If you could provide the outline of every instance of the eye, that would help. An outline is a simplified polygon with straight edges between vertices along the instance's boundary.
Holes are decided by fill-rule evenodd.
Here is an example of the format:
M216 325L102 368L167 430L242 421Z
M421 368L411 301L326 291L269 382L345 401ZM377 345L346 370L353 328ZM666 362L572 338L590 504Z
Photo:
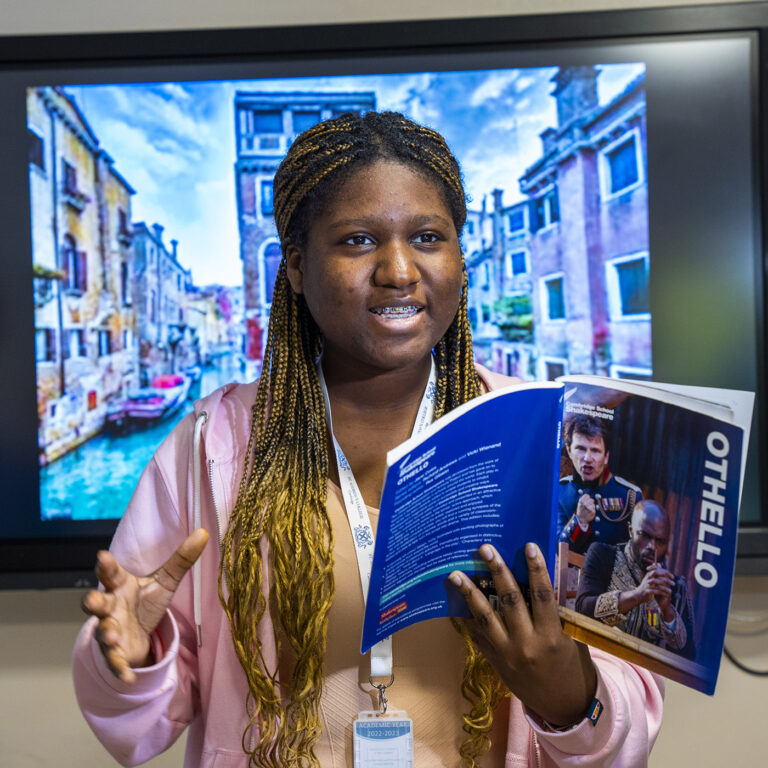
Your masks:
M341 242L345 245L356 246L363 246L372 244L374 242L370 236L362 234L355 234L344 238Z
M426 232L422 232L416 235L413 239L416 242L422 244L432 244L437 242L443 239L436 233L432 231L428 231Z

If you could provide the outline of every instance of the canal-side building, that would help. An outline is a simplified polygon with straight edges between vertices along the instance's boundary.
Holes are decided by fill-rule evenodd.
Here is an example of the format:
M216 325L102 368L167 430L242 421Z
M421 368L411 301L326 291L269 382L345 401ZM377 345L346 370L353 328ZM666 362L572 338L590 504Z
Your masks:
M133 289L136 302L137 332L139 343L140 378L142 386L148 386L156 376L183 371L187 366L197 363L192 348L194 344L187 314L187 295L192 289L192 273L183 267L178 258L178 241L172 240L167 245L163 238L164 227L157 223L150 226L143 222L137 222L133 224L135 275Z
M375 93L368 92L237 92L234 101L236 141L235 181L244 289L245 337L244 350L250 373L258 373L266 339L266 332L274 282L281 259L281 250L273 218L272 185L275 171L296 136L321 121L349 112L364 113L375 109Z
M241 286L209 285L195 288L187 295L186 314L188 326L191 330L198 354L197 365L208 365L225 356L234 356L242 359L242 336L243 328L242 299L243 291Z
M530 261L530 281L537 355L536 376L550 379L567 372L590 372L605 375L648 377L651 372L651 326L649 302L649 268L646 151L646 106L644 78L638 78L604 106L599 105L597 87L598 70L593 66L563 67L552 78L558 118L557 125L541 132L542 155L520 178L520 189L528 199L528 226L527 251Z
M518 180L523 199L505 206L502 189L494 189L483 201L482 210L469 210L463 240L469 284L468 310L476 359L502 373L529 379L550 379L565 373L584 373L641 378L651 375L651 323L649 305L649 269L644 78L639 77L606 104L599 105L597 88L598 70L592 66L562 68L551 78L559 122L541 132L542 154Z
M498 336L498 329L493 320L493 306L500 289L493 251L494 225L493 218L486 208L487 200L483 198L481 210L468 209L462 237L462 245L467 273L468 291L468 316L472 332L475 357L480 363L489 363L490 342Z
M102 428L108 400L121 394L125 385L138 377L138 355L135 333L134 297L130 289L133 270L131 244L131 197L135 192L117 170L75 102L59 87L40 87L27 90L27 128L34 281L35 325L40 458L43 465L88 439Z

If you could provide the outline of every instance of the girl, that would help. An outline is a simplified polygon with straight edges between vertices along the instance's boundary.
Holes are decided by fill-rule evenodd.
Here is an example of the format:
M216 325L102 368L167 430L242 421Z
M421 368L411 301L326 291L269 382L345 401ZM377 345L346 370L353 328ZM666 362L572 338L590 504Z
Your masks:
M502 609L498 615L463 573L450 575L475 617L454 629L447 620L427 621L396 633L390 666L385 654L372 662L358 653L364 601L350 521L355 504L374 529L388 450L410 437L414 429L471 398L510 381L474 365L466 306L467 281L459 241L467 210L458 166L440 135L393 113L350 114L319 124L297 138L274 178L275 219L284 254L275 285L261 382L227 386L206 397L165 441L144 473L108 553L99 553L97 571L105 590L83 598L90 618L77 640L74 657L76 692L85 716L103 743L124 764L143 762L169 746L188 724L187 766L353 766L352 724L359 711L376 708L377 686L395 681L387 693L395 707L407 710L414 723L415 765L644 765L660 723L662 685L654 675L575 643L561 629L545 564L535 544L526 547L531 585L531 611L497 552L487 544L480 549L493 574ZM218 532L216 545L206 547L207 530ZM182 578L194 562L194 578Z

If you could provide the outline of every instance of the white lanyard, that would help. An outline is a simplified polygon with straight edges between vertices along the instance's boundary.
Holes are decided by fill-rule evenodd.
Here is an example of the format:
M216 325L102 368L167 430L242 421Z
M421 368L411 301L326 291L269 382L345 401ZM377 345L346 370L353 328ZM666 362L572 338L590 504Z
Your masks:
M340 486L355 548L364 601L367 597L371 573L374 548L374 536L365 504L349 464L333 433L330 401L322 369L322 358L317 363L318 375L324 398L326 420L332 436L336 457ZM429 379L419 407L412 435L417 435L433 422L434 415L434 399L437 377L435 362L432 357ZM373 646L371 650L371 677L392 677L392 640L391 636Z

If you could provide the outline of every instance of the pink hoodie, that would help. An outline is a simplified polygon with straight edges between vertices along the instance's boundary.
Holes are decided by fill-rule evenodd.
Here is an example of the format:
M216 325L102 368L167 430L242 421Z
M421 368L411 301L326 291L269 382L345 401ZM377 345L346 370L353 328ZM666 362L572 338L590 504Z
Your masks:
M93 637L96 619L88 619L77 638L73 655L73 675L78 702L91 728L110 753L123 765L137 765L167 749L188 726L185 767L246 768L248 761L240 742L247 723L244 705L248 686L233 649L229 625L217 596L219 548L211 541L203 552L196 577L184 577L168 613L159 626L155 645L157 664L136 671L136 683L127 686L111 674ZM234 503L243 469L256 383L224 386L196 404L194 414L186 417L161 445L143 473L110 547L123 567L136 574L149 573L166 560L184 538L200 524L220 540ZM565 733L551 733L542 728L516 699L512 699L505 766L614 766L624 768L644 766L661 724L663 685L659 677L599 651L592 652L598 671L598 697L605 707L596 725L587 720ZM277 665L271 621L267 615L260 625L266 664L272 669ZM477 368L489 390L510 384L508 378Z

